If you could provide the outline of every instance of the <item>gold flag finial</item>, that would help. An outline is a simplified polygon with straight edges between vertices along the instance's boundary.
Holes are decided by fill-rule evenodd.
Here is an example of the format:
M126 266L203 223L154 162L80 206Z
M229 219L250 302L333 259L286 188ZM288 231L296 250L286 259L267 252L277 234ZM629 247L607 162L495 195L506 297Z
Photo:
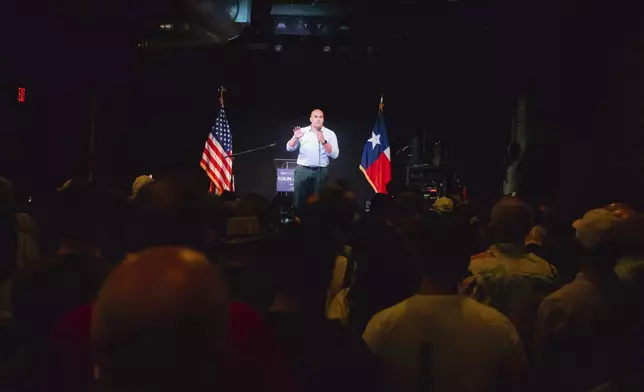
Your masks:
M384 109L384 94L381 94L381 96L379 106L379 111L381 111L381 113Z
M226 92L227 91L224 86L220 86L219 91L220 94L219 99L220 104L223 109L224 107L224 92Z

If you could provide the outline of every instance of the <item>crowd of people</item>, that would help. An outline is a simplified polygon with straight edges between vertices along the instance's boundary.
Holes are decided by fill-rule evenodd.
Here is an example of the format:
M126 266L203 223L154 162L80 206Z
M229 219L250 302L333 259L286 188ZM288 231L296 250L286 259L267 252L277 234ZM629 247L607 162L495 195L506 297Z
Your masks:
M642 322L644 294L644 215L625 204L601 205L568 223L555 210L529 205L516 196L504 196L488 212L457 196L430 201L412 191L375 195L367 213L359 210L353 192L342 182L327 185L290 219L287 208L293 201L278 195L272 201L260 195L212 194L178 175L158 180L141 175L128 196L94 183L67 182L41 212L30 214L15 205L11 183L0 177L0 390L5 391L303 391L567 391L641 391L644 366Z

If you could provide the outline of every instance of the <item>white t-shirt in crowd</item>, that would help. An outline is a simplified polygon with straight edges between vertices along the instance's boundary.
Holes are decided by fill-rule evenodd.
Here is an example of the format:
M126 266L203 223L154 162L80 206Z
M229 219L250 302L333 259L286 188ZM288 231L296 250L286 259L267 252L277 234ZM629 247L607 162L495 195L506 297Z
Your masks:
M367 326L363 338L382 363L395 390L401 392L416 392L420 390L439 392L447 391L472 392L513 390L523 378L526 365L526 359L522 344L515 329L507 318L496 310L462 295L415 295L375 315Z
M338 320L344 325L348 325L349 308L348 306L347 299L349 288L345 288L340 291L333 299L328 307L327 312L327 319Z
M331 280L327 294L326 309L328 309L332 301L343 288L342 285L343 285L346 273L347 273L348 261L347 257L341 255L337 255L335 260L335 264Z

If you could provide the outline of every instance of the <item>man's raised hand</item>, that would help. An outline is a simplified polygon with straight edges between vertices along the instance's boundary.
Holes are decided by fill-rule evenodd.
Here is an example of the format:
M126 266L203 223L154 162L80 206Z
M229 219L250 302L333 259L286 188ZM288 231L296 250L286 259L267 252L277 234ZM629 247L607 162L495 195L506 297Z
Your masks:
M298 140L303 136L303 132L300 127L295 127L293 131L294 133L294 137L297 141Z

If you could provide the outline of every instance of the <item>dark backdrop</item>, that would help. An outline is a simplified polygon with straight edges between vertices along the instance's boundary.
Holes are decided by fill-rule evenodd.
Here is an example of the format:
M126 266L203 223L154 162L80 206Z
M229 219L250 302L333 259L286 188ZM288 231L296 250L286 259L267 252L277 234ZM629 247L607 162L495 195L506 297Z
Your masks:
M365 142L375 121L380 94L384 92L386 121L393 153L410 143L411 137L427 129L428 141L443 140L447 146L451 165L475 192L497 193L500 189L504 148L507 144L515 86L507 56L506 28L488 9L459 11L447 10L430 16L430 23L405 28L376 21L389 35L373 44L367 39L351 44L351 53L337 53L340 44L330 41L331 53L323 53L321 42L287 41L283 52L252 52L245 48L251 38L243 37L229 45L159 51L141 51L134 45L102 51L90 48L81 49L74 40L54 48L40 45L27 51L29 72L21 72L19 79L28 87L28 105L19 105L13 126L15 135L8 172L26 188L57 186L73 175L86 173L88 165L94 167L98 179L127 189L136 175L147 173L161 174L176 168L200 170L198 166L205 139L217 112L218 85L227 87L226 103L235 152L275 142L276 148L237 158L235 165L236 182L240 193L255 192L271 195L275 188L274 158L296 157L283 148L295 125L306 125L310 111L317 106L326 112L326 125L338 134L341 151L339 159L332 165L331 176L350 180L362 200L372 194L357 168ZM88 155L91 94L95 94L96 156L91 163ZM32 157L40 156L40 165Z
M203 144L217 111L217 87L222 83L228 90L226 104L236 152L275 141L278 148L239 158L235 164L239 191L271 194L274 189L273 158L289 156L283 147L294 125L305 125L310 110L319 106L325 111L327 125L339 135L341 155L332 167L333 176L350 178L363 198L370 195L357 169L361 150L375 119L380 92L385 92L385 116L394 153L425 128L430 140L441 139L448 145L449 161L476 197L498 197L516 94L526 92L529 99L529 125L536 138L525 167L524 190L536 200L556 200L572 205L600 203L615 198L631 202L643 199L641 109L642 83L641 20L637 9L618 6L607 8L598 1L525 1L511 2L422 2L426 8L409 15L385 11L363 20L375 34L373 55L367 55L365 49L372 39L364 35L356 40L353 57L336 53L336 42L329 54L323 55L320 43L286 47L284 52L253 53L244 47L254 38L245 36L225 46L142 53L118 25L132 21L126 12L100 13L101 18L83 20L57 12L16 19L29 34L17 34L11 42L10 83L3 97L12 109L2 119L0 169L25 193L57 186L74 174L85 174L89 165L94 165L98 179L127 189L136 175L151 172L159 175L173 168L190 168L200 175L198 165ZM89 163L88 136L91 91L96 93L96 158ZM16 83L27 87L27 105L12 104Z
M278 147L237 158L235 168L238 190L243 193L254 191L269 195L275 190L274 158L294 158L297 154L286 152L284 146L295 125L307 125L310 110L319 106L326 112L326 125L338 134L341 151L340 156L331 166L331 176L348 178L360 194L366 184L357 168L363 147L374 123L381 91L385 93L385 112L393 152L409 143L410 137L426 127L429 140L444 139L448 147L450 160L468 177L476 178L479 170L486 175L486 182L499 181L499 171L511 109L491 86L495 75L482 78L480 72L463 75L452 73L442 75L446 80L439 81L440 69L430 67L420 70L404 56L394 68L379 56L325 56L318 52L270 53L265 54L210 48L209 49L147 54L140 56L132 80L116 92L105 92L98 120L98 171L101 177L122 177L130 180L135 173L166 171L178 167L197 167L205 139L217 111L217 88L221 83L227 87L226 104L236 152L275 142ZM479 161L478 165L470 167L464 162ZM478 187L487 188L484 181Z

